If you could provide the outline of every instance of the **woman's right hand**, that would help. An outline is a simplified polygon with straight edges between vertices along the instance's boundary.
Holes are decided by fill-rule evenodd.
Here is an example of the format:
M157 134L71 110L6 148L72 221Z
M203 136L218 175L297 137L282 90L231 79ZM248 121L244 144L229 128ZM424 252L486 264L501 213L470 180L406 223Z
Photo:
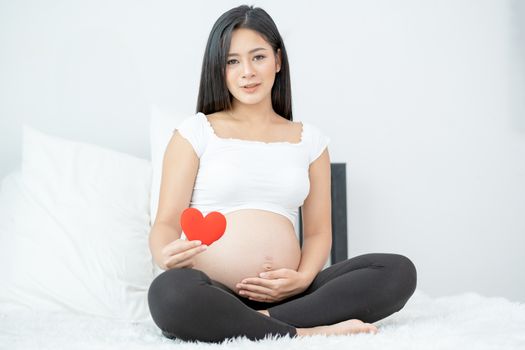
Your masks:
M190 241L181 239L180 238L166 245L162 250L162 258L163 264L162 268L166 270L174 268L193 268L193 260L196 255L206 250L208 245L204 245L198 240L194 240Z

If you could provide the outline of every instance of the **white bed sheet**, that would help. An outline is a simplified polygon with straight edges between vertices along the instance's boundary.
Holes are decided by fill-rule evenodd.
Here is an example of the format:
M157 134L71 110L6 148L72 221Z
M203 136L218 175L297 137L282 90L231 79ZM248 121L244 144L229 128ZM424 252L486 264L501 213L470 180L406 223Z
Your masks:
M413 296L402 311L376 323L380 331L377 335L364 334L345 336L319 336L295 339L275 337L256 342L241 338L232 339L219 344L193 343L167 339L163 336L152 320L138 323L123 322L71 313L49 313L22 311L9 305L0 305L0 348L5 349L140 349L201 349L205 348L242 349L341 349L478 349L525 349L525 304L512 302L502 298L490 298L471 293L439 298L432 298L417 289Z

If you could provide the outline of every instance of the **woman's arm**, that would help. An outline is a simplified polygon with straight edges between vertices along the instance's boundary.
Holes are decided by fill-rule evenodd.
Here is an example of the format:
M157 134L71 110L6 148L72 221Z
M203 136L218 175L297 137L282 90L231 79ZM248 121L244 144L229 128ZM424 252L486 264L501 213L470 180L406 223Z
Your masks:
M156 218L149 235L149 247L155 263L160 267L164 268L161 251L168 244L180 238L182 230L180 226L180 216L183 210L189 205L199 165L199 159L190 143L185 139L176 130L168 144L164 155L158 208Z
M310 192L304 203L302 208L303 228L303 243L301 260L298 270L304 277L306 286L310 284L318 273L324 266L329 256L332 242L331 205L331 188L330 159L327 147L322 154L311 164L309 169L310 183Z

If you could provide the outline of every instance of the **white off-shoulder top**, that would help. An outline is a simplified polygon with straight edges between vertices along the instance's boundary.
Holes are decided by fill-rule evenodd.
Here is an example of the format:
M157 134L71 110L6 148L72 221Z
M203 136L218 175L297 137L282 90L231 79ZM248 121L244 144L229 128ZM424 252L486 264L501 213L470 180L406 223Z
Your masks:
M285 142L267 142L218 137L205 114L199 112L184 119L176 129L192 146L200 160L200 164L193 191L190 206L198 209L205 215L212 211L217 211L224 214L241 209L262 209L283 215L290 220L295 228L299 209L310 191L309 165L318 158L330 142L330 138L310 123L302 122L301 140L297 143Z

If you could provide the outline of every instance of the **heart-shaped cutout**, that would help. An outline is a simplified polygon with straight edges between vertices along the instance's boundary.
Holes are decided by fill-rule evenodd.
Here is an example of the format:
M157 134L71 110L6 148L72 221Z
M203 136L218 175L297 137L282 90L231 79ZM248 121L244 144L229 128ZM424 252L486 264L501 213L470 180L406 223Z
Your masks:
M226 227L226 219L224 215L219 212L213 211L209 213L204 217L200 210L193 208L186 208L181 215L180 222L182 229L189 240L199 240L204 244L209 245L221 238L225 231Z

